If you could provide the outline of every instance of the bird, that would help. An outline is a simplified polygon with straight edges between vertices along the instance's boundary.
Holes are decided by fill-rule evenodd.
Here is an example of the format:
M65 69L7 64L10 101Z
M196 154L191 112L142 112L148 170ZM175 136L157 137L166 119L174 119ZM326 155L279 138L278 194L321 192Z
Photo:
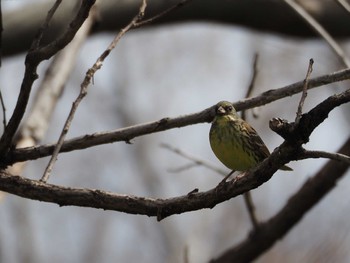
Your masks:
M246 121L239 117L232 103L225 101L219 101L215 107L215 116L212 123L209 134L209 139L212 150L216 156L225 166L233 171L246 171L256 166L270 155L270 152L265 144L254 128L248 123ZM292 171L291 167L283 166L279 170Z

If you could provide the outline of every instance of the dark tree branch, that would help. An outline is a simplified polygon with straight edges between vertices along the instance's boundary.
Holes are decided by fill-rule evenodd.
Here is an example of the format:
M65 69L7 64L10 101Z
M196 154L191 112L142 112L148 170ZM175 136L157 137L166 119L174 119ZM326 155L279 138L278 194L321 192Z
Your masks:
M324 168L313 178L307 181L301 189L290 199L285 207L274 217L267 222L260 225L257 231L253 232L247 239L237 246L229 250L211 262L249 262L255 259L265 251L269 249L274 243L288 232L302 217L313 206L334 187L338 179L344 175L349 166L348 162L337 162L332 160L328 162ZM287 141L283 143L281 147L274 151L271 156L280 153L279 159L283 159L285 154L284 149L287 151L293 151L293 144L295 153L296 159L303 158L304 152L301 148L298 151L298 144L300 148L303 143L307 142L312 131L327 118L329 112L339 105L350 101L350 89L340 94L331 96L319 104L306 114L302 115L299 125L294 124L290 124L279 126L273 126L275 131L280 132ZM340 154L350 155L350 137L340 150ZM271 161L272 158L269 158L261 164ZM289 143L291 147L284 147Z
M33 146L40 142L43 138L48 130L51 118L63 91L68 77L73 73L72 69L75 65L76 59L78 52L90 31L94 21L94 16L90 15L83 24L72 41L62 50L56 54L50 63L40 84L37 88L35 95L32 101L32 105L30 110L26 112L26 118L21 123L20 130L17 132L15 140L16 148L28 147ZM25 167L26 162L19 162L7 169L8 173L21 175Z
M116 194L109 192L99 190L83 189L59 186L43 183L42 182L8 174L5 172L0 172L0 190L26 198L42 201L56 203L62 206L73 206L90 207L123 212L133 214L141 214L155 217L159 220L171 215L207 208L212 208L219 203L246 192L251 187L258 186L257 181L252 178L243 178L230 186L218 192L215 188L206 192L195 193L178 197L166 199L156 199Z
M301 220L304 215L313 207L328 193L335 187L337 182L345 173L349 167L347 163L330 160L320 170L315 176L306 181L302 187L290 198L285 206L274 216L269 220L260 224L257 230L250 233L246 240L231 249L230 249L217 258L211 261L212 263L237 262L237 263L250 262L257 258L262 254L269 249ZM338 152L346 155L350 155L350 136Z
M270 127L287 141L301 145L300 142L305 143L309 141L309 137L312 131L327 118L330 111L342 104L349 102L350 98L350 88L342 93L331 96L319 104L311 110L306 114L303 114L300 120L300 125L295 125L295 123L285 123L282 125L277 124L277 125L270 123Z
M38 50L40 46L41 41L45 31L46 31L49 26L49 24L62 1L63 0L56 0L54 4L50 9L47 14L46 18L44 22L40 27L37 34L32 43L30 50Z
M2 112L3 122L3 126L5 130L7 122L6 115L6 108L4 100L2 94L1 89L0 92L0 101Z
M61 152L67 152L77 150L84 149L98 145L121 141L129 142L134 138L144 135L162 131L174 128L177 128L204 122L210 122L214 116L213 106L200 112L174 118L164 118L158 121L147 123L119 129L112 131L100 132L75 138L68 140L62 145ZM276 100L299 93L303 88L305 82L301 81L281 88L267 91L255 97L242 100L233 104L238 111L254 107L263 105ZM10 165L16 162L23 161L32 160L48 156L52 154L54 148L54 144L43 145L13 150L4 158L0 161L5 165ZM345 80L350 78L350 68L333 73L310 79L308 85L309 89L336 82Z
M56 40L46 46L35 48L38 45L33 45L34 49L29 51L26 57L25 63L26 67L23 81L22 82L20 93L12 116L11 117L0 140L0 156L4 156L8 152L13 140L13 138L25 113L31 90L34 81L38 78L37 72L37 67L42 61L50 58L70 42L89 14L90 9L96 1L94 0L84 0L77 14L64 34ZM50 12L47 17L52 17Z
M31 108L26 113L26 119L21 123L21 127L17 135L18 139L16 142L17 148L21 148L17 144L17 142L23 138L31 138L33 145L40 142L45 135L47 130L49 127L51 118L59 100L65 88L67 80L71 75L76 64L76 59L82 46L85 42L94 23L94 16L90 15L83 24L72 41L62 50L56 54L50 63L40 84L37 88L33 100Z
M186 3L187 5L190 1L194 1L192 0L181 0L181 1L177 3L165 10L157 14L152 17L148 18L145 20L140 21L136 23L135 24L134 28L138 28L144 26L144 25L153 23L160 18L162 18L166 16L173 11L178 8L183 7Z

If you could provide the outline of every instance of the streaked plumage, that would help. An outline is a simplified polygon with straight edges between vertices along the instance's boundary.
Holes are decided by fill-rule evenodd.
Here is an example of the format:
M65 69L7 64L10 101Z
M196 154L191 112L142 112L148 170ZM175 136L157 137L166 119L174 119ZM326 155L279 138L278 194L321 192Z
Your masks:
M211 148L218 159L227 167L232 170L239 171L245 171L255 166L269 156L270 152L254 128L238 116L232 104L226 101L221 101L216 106L216 114L211 127L209 136ZM284 166L281 170L292 170L290 167Z

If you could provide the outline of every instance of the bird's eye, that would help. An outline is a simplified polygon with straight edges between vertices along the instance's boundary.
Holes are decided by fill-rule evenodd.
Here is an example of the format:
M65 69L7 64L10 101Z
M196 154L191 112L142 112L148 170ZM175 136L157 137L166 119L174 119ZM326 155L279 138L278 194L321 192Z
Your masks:
M231 112L233 108L232 106L227 106L226 109L227 112Z

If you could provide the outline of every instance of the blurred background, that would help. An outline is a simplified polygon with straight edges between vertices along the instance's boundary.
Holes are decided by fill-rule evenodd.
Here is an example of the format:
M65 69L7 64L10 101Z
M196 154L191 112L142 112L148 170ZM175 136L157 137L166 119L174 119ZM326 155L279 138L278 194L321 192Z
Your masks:
M197 112L223 100L235 101L243 99L252 76L254 54L258 54L258 74L253 96L270 89L275 89L301 80L305 77L310 57L315 61L312 77L334 72L343 68L338 59L323 40L316 38L303 38L264 32L234 25L195 21L188 23L176 23L138 29L127 33L96 74L87 96L79 107L68 138L100 131L110 130L145 122ZM40 202L4 194L0 204L0 262L180 262L206 262L244 239L252 228L242 196L223 203L210 210L203 210L172 216L160 222L145 216L77 207L60 207L54 204ZM67 186L100 189L117 193L158 198L167 198L186 194L195 188L204 191L213 188L222 178L219 174L200 166L176 171L192 162L160 146L165 143L225 170L211 151L208 140L209 122L136 138L132 144L115 143L60 155L49 183ZM350 258L350 225L347 219L350 203L348 198L349 178L345 176L335 189L304 217L302 221L256 262L347 262ZM271 180L252 192L258 220L267 220L283 207L290 196L327 161L320 159L291 162L293 173L277 172ZM79 52L76 64L58 104L44 143L56 142L73 101L77 96L86 71L114 38L116 32L103 32L90 36ZM305 148L335 152L349 136L349 104L333 110L328 119L316 129ZM268 121L276 116L293 122L300 97L298 94L255 109L259 118L254 118L251 111L247 111L247 119L257 130L271 151L283 140L268 128ZM23 77L25 52L3 57L0 73L0 85L9 117L13 110ZM309 91L304 108L305 112L332 94L343 91L348 85L348 81L325 86ZM39 180L47 164L48 157L28 163L23 176ZM4 13L22 9L29 2L4 0L1 5ZM34 93L50 61L40 64L39 78L34 85ZM344 39L341 46L350 54L350 43Z

